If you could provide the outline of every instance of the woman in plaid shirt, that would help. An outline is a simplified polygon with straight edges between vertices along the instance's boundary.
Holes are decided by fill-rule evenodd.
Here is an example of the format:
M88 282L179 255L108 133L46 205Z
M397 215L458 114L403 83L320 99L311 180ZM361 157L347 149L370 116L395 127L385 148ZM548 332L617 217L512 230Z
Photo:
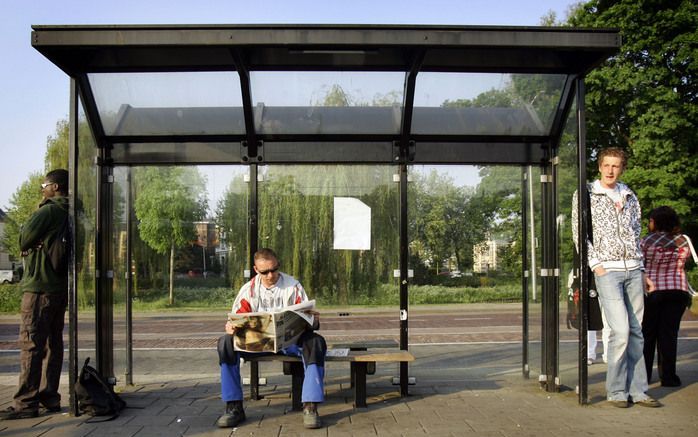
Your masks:
M670 207L664 206L653 210L650 214L648 228L651 233L642 240L641 245L645 262L646 273L654 284L654 289L646 295L643 323L644 353L648 382L651 378L655 347L658 351L658 371L662 387L676 387L681 385L680 379L676 374L677 341L680 322L689 299L689 289L684 268L687 259L690 255L690 247L686 237L681 234L679 219L675 211Z

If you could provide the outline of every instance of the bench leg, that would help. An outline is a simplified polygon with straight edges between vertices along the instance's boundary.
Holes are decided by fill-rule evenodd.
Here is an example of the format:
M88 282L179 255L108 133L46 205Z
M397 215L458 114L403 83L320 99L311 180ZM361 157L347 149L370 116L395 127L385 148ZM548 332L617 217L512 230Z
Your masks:
M250 361L250 398L253 400L259 400L263 398L263 397L259 395L259 363L256 361Z
M368 362L352 362L351 370L351 374L354 385L354 406L357 408L366 408L367 406L366 400L367 396L366 389L366 382L367 366Z
M354 369L356 362L350 362L350 388L354 388L355 386L355 369ZM375 374L376 370L376 363L374 362L368 362L366 368L366 374L371 375Z
M303 407L302 402L302 388L304 377L304 370L302 362L293 362L290 363L292 379L291 395L292 397L292 410L297 411L301 411Z

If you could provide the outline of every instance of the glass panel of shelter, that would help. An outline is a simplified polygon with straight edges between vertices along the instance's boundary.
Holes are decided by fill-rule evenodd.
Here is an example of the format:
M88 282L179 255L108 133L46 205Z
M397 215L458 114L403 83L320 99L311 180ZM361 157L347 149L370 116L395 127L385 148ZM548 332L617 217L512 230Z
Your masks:
M281 260L281 270L297 278L323 313L321 332L330 345L349 342L394 340L396 345L399 338L399 326L397 312L399 305L399 287L394 272L399 264L398 214L399 184L394 181L397 167L382 165L270 165L259 167L259 247L269 247L276 251Z
M88 77L103 127L106 135L151 135L240 134L244 133L244 128L240 82L236 71L210 72L131 73L89 73Z
M412 134L465 135L549 135L557 106L559 105L563 87L567 76L562 74L453 73L432 72L422 72L417 77L414 102L414 111L412 123Z
M176 344L188 348L206 346L215 347L216 336L211 336L209 328L197 333L197 327L205 326L186 315L176 314L153 325L145 317L133 324L131 347L137 350L130 364L127 355L128 342L127 331L129 322L126 307L127 296L125 279L130 259L132 279L131 299L142 308L185 308L190 307L220 312L221 321L230 310L237 291L246 280L245 271L248 267L248 166L218 166L118 167L114 168L114 239L113 252L114 274L114 371L119 383L127 382L131 375L137 383L144 375L138 371L139 364ZM142 229L139 224L148 220L144 207L136 200L159 194L153 190L186 190L191 207L186 219L178 225L189 236L187 241L178 243L174 253L173 302L169 304L169 250L162 252L154 249L157 244L156 238ZM155 212L166 228L171 225L167 213L161 209ZM130 243L131 255L129 260L126 247L129 213L131 222ZM175 202L174 198L169 199L166 192L160 202ZM205 302L220 302L218 307L207 307ZM175 366L166 366L161 372L176 371ZM209 372L215 371L215 359ZM223 321L212 326L223 327ZM188 325L192 331L182 332Z
M538 379L543 373L543 334L542 281L540 275L540 271L542 263L541 214L542 207L541 194L541 168L536 166L527 166L526 171L525 189L526 193L527 220L525 224L525 236L527 244L527 249L525 254L527 267L527 284L528 288L527 299L528 304L527 308L528 362L528 374L531 379Z
M408 198L410 269L413 273L409 291L410 315L409 344L413 347L443 351L444 345L454 351L468 351L464 354L453 355L447 363L441 364L438 378L458 377L479 380L488 379L494 367L498 372L516 371L521 368L522 321L521 254L522 171L518 166L414 165L409 167L409 194ZM496 207L506 205L506 212L496 212ZM420 381L435 375L419 374ZM463 376L463 368L468 368L467 376Z
M78 105L77 123L78 135L78 147L81 160L76 166L78 174L78 185L76 191L75 205L76 211L75 223L76 241L76 265L77 277L75 281L77 293L76 301L78 321L80 325L77 347L77 361L80 365L90 356L92 364L96 366L96 313L95 309L96 245L95 237L97 214L97 179L98 167L93 165L99 155L97 145L89 125L81 100Z
M399 134L401 123L405 76L404 72L343 72L339 71L319 72L272 72L259 71L250 73L250 79L256 124L255 128L259 134Z

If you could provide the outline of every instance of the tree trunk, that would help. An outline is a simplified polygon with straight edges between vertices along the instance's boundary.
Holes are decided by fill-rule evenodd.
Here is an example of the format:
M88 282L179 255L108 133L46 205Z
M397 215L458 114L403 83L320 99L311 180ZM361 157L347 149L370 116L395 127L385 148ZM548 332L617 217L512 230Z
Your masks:
M171 246L170 256L169 269L169 304L171 307L174 303L173 282L174 257L175 249L174 241Z

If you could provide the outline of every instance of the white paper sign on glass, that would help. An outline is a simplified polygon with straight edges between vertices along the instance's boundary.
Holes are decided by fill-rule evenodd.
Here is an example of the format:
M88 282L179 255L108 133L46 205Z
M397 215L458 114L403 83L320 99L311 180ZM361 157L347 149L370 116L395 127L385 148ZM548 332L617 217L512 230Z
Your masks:
M334 241L333 248L337 250L370 250L371 238L371 208L358 199L349 197L334 197Z

